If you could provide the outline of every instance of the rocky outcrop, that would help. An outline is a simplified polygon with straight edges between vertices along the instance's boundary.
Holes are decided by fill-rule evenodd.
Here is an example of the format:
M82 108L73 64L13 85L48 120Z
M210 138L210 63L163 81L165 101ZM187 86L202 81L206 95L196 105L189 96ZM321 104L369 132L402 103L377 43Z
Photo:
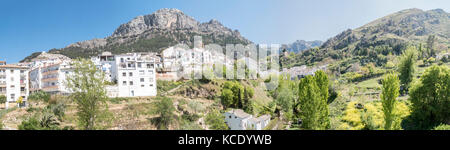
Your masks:
M106 46L107 42L105 39L94 39L92 40L91 40L80 42L75 43L68 46L66 47L78 47L86 49L90 49L99 47Z
M115 54L125 51L130 52L159 52L163 49L181 43L192 45L193 41L193 36L202 36L204 44L212 43L221 45L232 44L248 44L252 42L241 36L238 30L232 30L224 26L218 21L214 19L208 22L201 23L177 9L171 9L165 8L157 11L152 14L139 16L126 23L121 25L114 31L112 35L101 39L94 39L71 44L64 48L50 51L50 53L63 54L71 58L95 56L104 51L109 51ZM36 56L36 54L25 59L22 61L28 61Z

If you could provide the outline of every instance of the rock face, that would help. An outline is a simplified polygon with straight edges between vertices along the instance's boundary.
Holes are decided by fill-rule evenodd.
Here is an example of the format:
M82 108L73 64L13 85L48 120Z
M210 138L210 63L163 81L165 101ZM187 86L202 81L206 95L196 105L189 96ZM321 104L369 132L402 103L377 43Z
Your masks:
M316 47L320 47L321 46L323 42L319 40L312 41L298 40L293 43L285 45L283 45L282 49L285 49L291 52L297 53L302 51L305 50Z
M75 43L68 46L69 47L78 47L86 49L90 49L104 46L108 43L107 42L105 39L94 39L92 40L91 40L80 42Z
M157 11L152 14L137 17L126 23L121 25L115 30L111 36L101 39L96 39L79 42L71 44L64 48L60 49L52 49L48 53L62 54L71 58L82 57L89 57L99 54L103 51L109 51L115 54L127 52L159 52L163 49L181 43L187 44L192 46L194 36L202 36L204 45L212 43L221 45L223 46L227 44L248 44L252 42L241 36L237 30L232 30L224 26L218 21L214 19L208 22L201 23L177 9L171 9L165 8ZM36 56L36 54L26 58L22 61L26 61L30 60Z
M194 30L198 29L199 24L196 20L191 17L186 15L181 11L177 9L170 9L164 8L166 9L161 9L152 14L143 16L139 16L127 23L120 26L114 33L111 37L130 36L137 35L141 34L146 31L152 29L190 29Z
M251 42L240 35L240 33L236 30L234 31L224 26L218 21L214 19L205 23L201 23L177 9L171 9L165 8L159 10L152 14L137 17L126 23L119 26L110 37L103 39L95 39L87 41L79 42L70 45L67 47L77 47L85 49L92 49L115 44L129 44L141 39L162 38L160 37L168 38L174 41L174 43L183 43L190 44L192 43L190 35L207 35L212 37L214 42L218 38L225 37L220 40L225 40L224 38L229 38L247 44ZM237 43L228 43L232 45Z

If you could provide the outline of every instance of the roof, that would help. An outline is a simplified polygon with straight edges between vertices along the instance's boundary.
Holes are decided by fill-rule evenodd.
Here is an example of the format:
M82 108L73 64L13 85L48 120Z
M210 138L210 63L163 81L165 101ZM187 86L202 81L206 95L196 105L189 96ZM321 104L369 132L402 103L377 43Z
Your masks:
M241 118L246 118L251 116L251 115L244 112L243 110L239 109L232 109L232 110L228 112L232 114L233 114L238 117Z
M8 68L23 69L28 69L28 67L16 65L12 65L8 64L6 65L0 65L0 68Z

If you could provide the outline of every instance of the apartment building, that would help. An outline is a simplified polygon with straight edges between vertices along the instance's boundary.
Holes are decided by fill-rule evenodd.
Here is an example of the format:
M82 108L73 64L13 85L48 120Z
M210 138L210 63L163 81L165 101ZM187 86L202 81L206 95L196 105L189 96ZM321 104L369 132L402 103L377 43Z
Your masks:
M115 57L117 69L118 92L117 97L126 97L149 96L157 96L156 79L156 69L155 62L157 62L156 57L155 59L155 54L149 53L131 53L127 54L117 55Z
M71 67L70 61L65 61L63 62L54 64L46 65L40 68L40 75L37 76L37 79L39 79L39 76L42 77L40 82L38 86L33 85L33 89L34 91L34 87L39 87L39 89L41 89L45 92L52 94L68 94L70 93L66 86L66 78L73 73L73 71ZM31 71L33 72L33 81L35 78L35 71ZM37 83L32 83L35 84Z
M7 102L16 102L21 96L25 102L28 97L29 92L28 85L28 67L21 66L15 65L10 65L5 63L2 65L0 65L0 93L1 95L5 95L7 98Z

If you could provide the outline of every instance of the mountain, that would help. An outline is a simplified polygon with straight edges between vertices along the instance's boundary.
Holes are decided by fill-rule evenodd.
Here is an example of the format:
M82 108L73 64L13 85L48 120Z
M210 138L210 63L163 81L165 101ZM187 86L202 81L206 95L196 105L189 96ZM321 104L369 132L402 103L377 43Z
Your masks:
M450 14L441 9L436 9L425 11L414 8L400 11L373 21L365 25L355 29L349 29L329 39L320 46L320 48L307 50L296 56L295 61L289 60L296 63L293 65L302 65L304 64L311 65L315 63L331 59L338 60L346 58L350 58L358 56L358 60L362 63L373 62L379 65L386 63L386 56L389 54L399 55L409 45L417 45L421 44L425 45L429 36L434 36L436 40L435 50L446 50L450 45Z
M71 44L64 48L50 50L49 53L66 55L71 58L82 57L87 57L99 54L103 51L109 51L115 54L129 52L159 52L163 49L177 44L182 43L192 46L194 36L203 36L203 44L215 43L223 46L226 44L246 44L253 43L240 35L239 31L230 29L224 26L218 21L214 19L208 22L201 23L177 9L171 9L165 8L157 11L152 14L137 17L126 23L121 25L114 31L112 35L102 39L94 39ZM36 52L22 61L29 61L34 57L40 55Z
M316 47L320 47L321 46L323 42L319 40L312 41L298 40L290 44L282 45L282 47L280 48L288 50L290 52L298 53L299 52Z

